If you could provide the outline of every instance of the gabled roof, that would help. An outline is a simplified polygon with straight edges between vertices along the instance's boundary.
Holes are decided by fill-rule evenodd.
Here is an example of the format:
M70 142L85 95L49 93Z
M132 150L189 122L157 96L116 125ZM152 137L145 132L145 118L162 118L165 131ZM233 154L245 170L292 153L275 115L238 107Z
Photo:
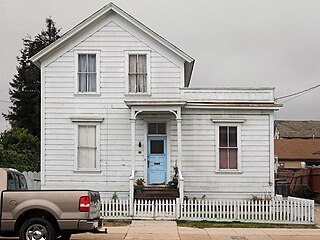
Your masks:
M288 160L320 160L320 139L277 139L279 140L275 140L275 156L278 156L278 159L281 160L285 159Z
M112 11L120 16L148 35L171 51L185 60L185 87L190 86L189 85L194 64L194 59L171 43L143 24L111 2L99 10L84 20L64 34L61 38L51 44L38 53L34 55L31 59L32 62L39 67L41 66L41 61L51 54L55 52L59 48L65 44L68 40L78 34L82 30L102 17L109 12Z
M276 122L275 120L275 125L280 136L280 138L320 138L320 121L283 121L277 120Z

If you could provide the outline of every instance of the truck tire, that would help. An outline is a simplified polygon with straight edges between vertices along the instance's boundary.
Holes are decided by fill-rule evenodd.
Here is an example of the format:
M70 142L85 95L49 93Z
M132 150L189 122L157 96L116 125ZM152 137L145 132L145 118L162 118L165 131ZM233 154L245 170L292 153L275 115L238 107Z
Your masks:
M19 233L19 239L22 240L35 240L33 239L42 240L55 240L56 238L56 232L52 224L52 223L45 219L40 217L36 217L38 218L33 218L26 220L26 222L22 225L20 230Z

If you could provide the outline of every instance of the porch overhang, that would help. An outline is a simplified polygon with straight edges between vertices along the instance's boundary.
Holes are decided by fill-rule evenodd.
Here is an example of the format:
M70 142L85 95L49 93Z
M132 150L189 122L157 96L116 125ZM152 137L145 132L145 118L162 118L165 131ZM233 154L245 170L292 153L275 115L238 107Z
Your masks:
M151 99L153 100L125 100L126 105L131 108L131 107L154 106L158 107L161 106L178 106L182 107L182 106L186 105L186 101L176 100L166 100L160 99L162 100L157 100Z
M174 114L177 124L177 148L178 152L177 161L178 168L181 170L182 165L181 162L182 151L181 128L182 116L181 111L182 107L186 105L186 101L174 100L163 99L159 100L138 100L125 100L126 105L131 109L131 115L130 119L131 121L131 147L132 167L132 171L136 171L136 145L135 147L136 141L136 132L135 134L137 116L141 113L146 113L144 112L153 113L166 112Z

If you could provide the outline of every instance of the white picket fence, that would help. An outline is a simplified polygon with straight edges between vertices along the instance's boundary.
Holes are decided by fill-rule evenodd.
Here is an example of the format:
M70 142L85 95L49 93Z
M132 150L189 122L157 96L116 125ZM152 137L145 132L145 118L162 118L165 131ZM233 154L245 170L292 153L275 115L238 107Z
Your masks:
M28 189L31 190L39 190L41 189L40 172L30 172L32 171L27 172L25 171L21 173L24 175L27 182Z
M314 224L314 201L305 199L293 198L289 198L286 200L228 200L223 201L207 200L192 200L184 201L182 205L181 215L181 219L186 220L197 220L220 221L229 221L252 222L278 223L281 224Z
M289 197L288 199L260 200L185 200L180 204L179 199L173 200L134 200L132 209L129 200L114 200L106 199L102 200L102 215L107 219L177 219L188 220L227 221L253 222L287 224L314 224L314 200L309 200Z
M102 199L101 204L101 213L105 218L110 219L132 219L130 218L137 219L176 219L177 209L177 200L134 200L132 209L130 209L130 204L129 199L124 200L118 199L114 200L110 199Z

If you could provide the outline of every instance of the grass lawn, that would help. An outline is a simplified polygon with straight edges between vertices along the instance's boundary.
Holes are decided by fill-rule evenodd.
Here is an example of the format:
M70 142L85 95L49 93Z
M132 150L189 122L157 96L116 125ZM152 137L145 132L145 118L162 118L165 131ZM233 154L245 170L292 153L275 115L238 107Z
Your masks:
M205 228L301 228L312 229L318 227L311 225L297 225L277 224L257 223L252 223L232 222L221 222L201 221L193 221L177 220L177 225L181 227Z

